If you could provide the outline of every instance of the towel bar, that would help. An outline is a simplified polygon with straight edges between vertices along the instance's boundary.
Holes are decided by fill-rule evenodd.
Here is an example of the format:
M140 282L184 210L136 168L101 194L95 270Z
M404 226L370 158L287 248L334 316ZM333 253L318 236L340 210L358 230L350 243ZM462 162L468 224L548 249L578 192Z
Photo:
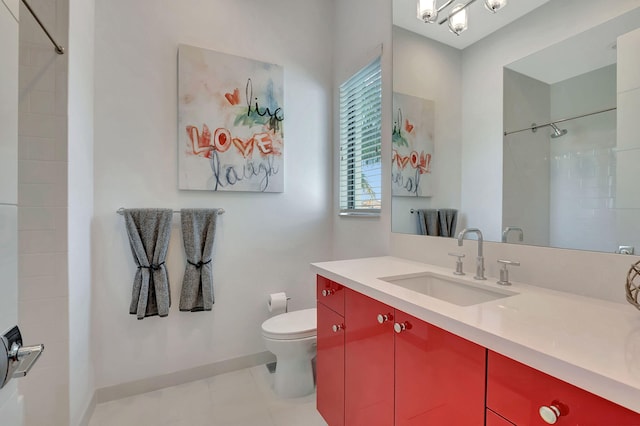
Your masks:
M124 215L125 208L124 210L123 206L116 211L117 214ZM225 210L223 209L218 209L218 215L221 215L225 213ZM180 214L180 210L173 210L173 213L176 214Z

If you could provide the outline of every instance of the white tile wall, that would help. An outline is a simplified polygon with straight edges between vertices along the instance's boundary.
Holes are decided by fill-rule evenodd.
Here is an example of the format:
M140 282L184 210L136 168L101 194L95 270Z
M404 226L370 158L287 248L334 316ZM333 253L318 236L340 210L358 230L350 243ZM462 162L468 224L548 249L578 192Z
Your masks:
M577 247L587 250L614 252L618 247L616 231L616 213L613 209L615 202L616 159L614 150L616 145L616 113L611 112L561 123L560 127L569 131L562 138L550 139L551 183L550 199L551 213L550 242L553 247ZM571 117L609 107L616 104L616 69L615 64L551 85L551 119Z
M16 84L18 73L17 61L18 55L18 23L1 2L0 4L0 38L2 42L2 54L4 58L0 71L0 99L4 100L0 104L0 203L15 204L17 199L17 188L15 184L17 172L17 144L15 138L17 131L18 107L15 102L6 102L5 99L18 99L18 89Z
M17 391L16 382L8 385L0 391L0 417L3 425L16 426L22 425L23 417L23 411L22 400Z
M636 88L625 92L619 92L617 101L618 105L617 115L618 125L618 142L617 147L619 151L630 149L640 149L640 121L638 118L638 111L640 111L640 89ZM640 69L636 72L640 73Z
M19 390L25 397L25 426L54 425L65 425L69 423L69 329L67 267L67 107L67 55L59 56L27 10L23 8L21 12L23 18L20 27L20 87L18 171L19 283L19 322L26 341L45 344L44 353L30 374L19 382ZM61 45L66 44L68 0L34 0L30 3Z
M640 209L640 191L638 188L638 173L640 162L640 149L633 149L620 152L617 158L618 172L616 182L616 190L618 195L616 201L616 207L620 209Z
M17 272L18 268L17 249L18 240L17 231L17 207L13 205L0 205L0 288L2 291L2 296L0 299L0 333L3 332L5 327L10 327L15 324L16 319L18 316L18 308L17 303L18 297L16 284L18 281ZM2 400L2 391L0 391L0 403Z
M640 73L637 72L640 70L640 55L636 54L640 45L640 30L634 30L618 38L617 43L617 58L618 68L623 71L618 74L617 87L618 93L623 92L640 87Z
M631 239L629 235L638 235L639 226L638 215L640 207L640 198L637 184L640 158L640 121L637 117L640 113L640 57L638 53L640 46L640 30L636 30L618 38L618 67L617 71L618 119L617 128L618 138L616 180L615 181L617 217L617 237L620 244L634 246L636 253L640 252L640 241Z
M2 0L0 4L0 46L2 47L3 61L0 67L0 144L0 295L0 334L7 328L15 325L18 317L18 297L17 276L18 266L17 249L18 245L17 222L17 129L18 107L15 101L18 97L17 81L18 75L18 43L17 2ZM12 381L0 390L0 424L20 426L22 421L21 410L18 401L17 381Z

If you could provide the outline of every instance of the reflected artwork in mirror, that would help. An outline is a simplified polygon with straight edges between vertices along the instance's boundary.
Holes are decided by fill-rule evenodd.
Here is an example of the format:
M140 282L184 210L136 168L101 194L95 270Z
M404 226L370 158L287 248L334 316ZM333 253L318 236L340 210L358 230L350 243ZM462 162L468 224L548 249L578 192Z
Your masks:
M429 100L394 92L393 97L393 106L394 118L392 130L392 196L432 197L432 183L430 177L433 152L433 136L434 102Z
M433 120L433 163L429 175L433 197L428 198L392 196L392 232L421 234L417 211L458 210L456 233L465 227L479 227L488 241L627 254L633 254L640 250L640 192L635 184L640 179L640 119L640 28L640 8L637 1L622 0L603 11L596 0L537 0L508 3L498 14L485 16L470 6L469 29L459 36L438 33L438 25L426 24L415 17L415 1L393 0L393 91L432 101L438 107ZM565 19L568 12L572 13L571 24Z

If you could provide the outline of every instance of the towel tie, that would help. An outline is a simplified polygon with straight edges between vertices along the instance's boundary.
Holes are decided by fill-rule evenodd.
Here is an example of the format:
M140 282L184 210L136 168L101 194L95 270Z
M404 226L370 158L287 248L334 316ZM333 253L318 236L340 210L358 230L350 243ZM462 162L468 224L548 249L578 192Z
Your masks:
M152 264L149 266L144 266L142 265L138 266L138 269L142 268L146 269L159 270L162 268L160 267L166 263L164 262L163 262L159 264Z
M200 261L196 263L192 262L189 260L187 260L188 263L196 267L196 269L199 269L204 265L211 263L212 259L207 260L209 261L204 262Z

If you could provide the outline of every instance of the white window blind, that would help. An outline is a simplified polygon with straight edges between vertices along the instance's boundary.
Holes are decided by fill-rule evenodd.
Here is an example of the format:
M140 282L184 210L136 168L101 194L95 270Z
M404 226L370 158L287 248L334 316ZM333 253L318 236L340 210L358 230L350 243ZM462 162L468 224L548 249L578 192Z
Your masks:
M380 58L377 59L359 71L340 86L340 177L339 181L340 215L379 215L381 205L381 75Z

